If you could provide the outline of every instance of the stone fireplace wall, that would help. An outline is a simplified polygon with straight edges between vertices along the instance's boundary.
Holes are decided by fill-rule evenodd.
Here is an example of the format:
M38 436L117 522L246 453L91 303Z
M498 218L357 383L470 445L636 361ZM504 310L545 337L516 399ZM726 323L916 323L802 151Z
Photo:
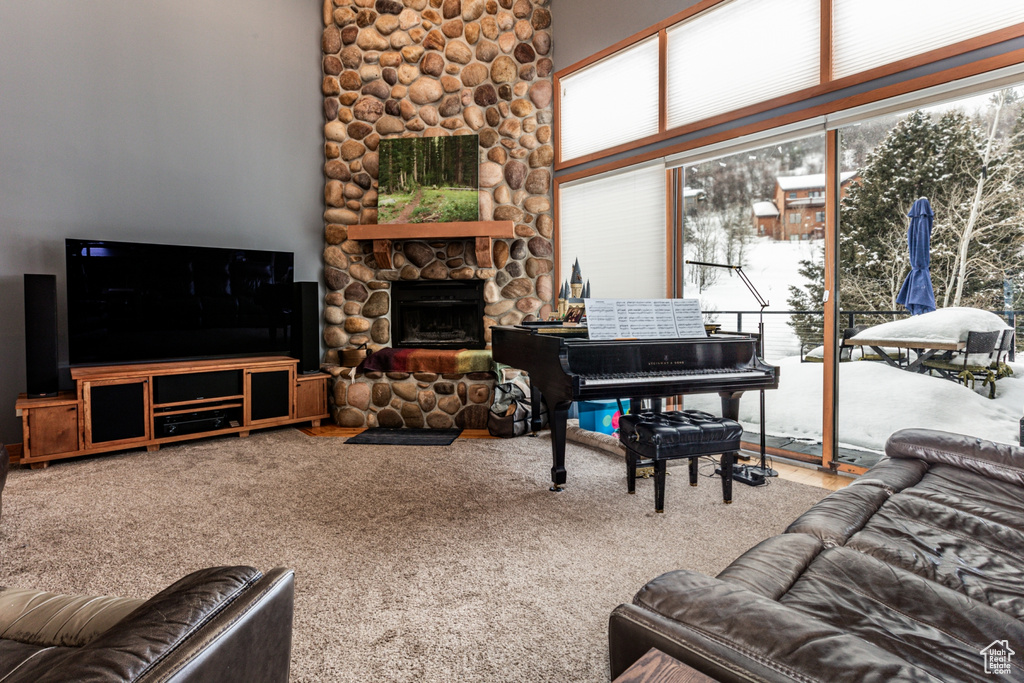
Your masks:
M366 343L372 348L390 346L390 283L400 279L484 279L486 340L490 340L489 326L548 316L553 293L552 144L551 0L327 0L323 4L323 90L325 118L325 278L327 286L324 338L328 350L326 362L338 366L340 349ZM516 239L493 241L493 267L478 267L472 240L397 241L392 244L392 269L378 270L370 242L348 240L348 225L377 223L378 144L383 137L458 135L471 133L480 136L480 220L513 220ZM336 382L333 404L336 419L346 406L347 381ZM356 421L350 412L346 424Z

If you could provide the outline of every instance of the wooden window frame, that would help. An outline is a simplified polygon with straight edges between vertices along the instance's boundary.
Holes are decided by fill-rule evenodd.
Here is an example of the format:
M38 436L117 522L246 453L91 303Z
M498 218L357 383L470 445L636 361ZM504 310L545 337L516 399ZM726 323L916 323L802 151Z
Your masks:
M794 107L792 111L760 121L692 139L600 164L556 175L553 182L555 273L557 283L560 248L559 237L559 200L561 183L578 180L714 144L878 102L1024 63L1024 49L1017 49L819 104ZM555 172L562 171L663 141L783 106L792 105L880 78L1024 36L1024 23L1018 24L836 80L831 79L830 40L831 0L822 0L822 36L821 85L678 128L564 163L556 155ZM823 365L822 468L857 474L865 472L865 468L836 461L838 432L838 358L836 344L838 325L838 210L841 193L838 168L840 136L839 129L826 128L825 247L824 262L825 287L829 301L823 302L825 343ZM660 82L662 86L660 122L663 129L665 118L665 31L670 26L727 0L705 0L696 5L593 56L555 74L555 151L559 155L559 80L575 71L657 32L661 34ZM670 191L666 203L666 232L670 239L677 227ZM674 286L680 286L675 264L670 264L665 288L671 297ZM666 189L682 191L672 185L672 169L666 169ZM681 258L681 254L666 254L667 259Z
M891 75L951 58L1016 38L1024 36L1024 22L866 70L838 79L832 79L832 0L821 0L820 21L820 81L818 85L670 129L667 128L667 74L666 70L667 32L669 28L729 0L705 0L555 73L553 77L555 130L555 168L556 172L713 127L836 92ZM562 160L560 138L560 104L561 80L609 56L655 35L659 35L659 133L569 160ZM850 108L844 105L824 113ZM955 80L964 76L959 74L947 80Z

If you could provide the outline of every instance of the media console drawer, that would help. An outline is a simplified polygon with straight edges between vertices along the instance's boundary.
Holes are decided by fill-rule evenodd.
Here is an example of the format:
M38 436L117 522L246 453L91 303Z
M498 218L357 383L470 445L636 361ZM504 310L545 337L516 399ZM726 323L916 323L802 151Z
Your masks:
M155 405L175 403L183 403L208 399L243 395L243 369L238 369L205 372L156 376L153 381L153 401Z

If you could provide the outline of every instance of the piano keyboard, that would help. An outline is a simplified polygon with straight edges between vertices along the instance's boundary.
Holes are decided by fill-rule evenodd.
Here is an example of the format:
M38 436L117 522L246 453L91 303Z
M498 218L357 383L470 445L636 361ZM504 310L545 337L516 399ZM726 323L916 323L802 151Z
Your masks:
M735 371L730 369L699 368L687 371L680 371L637 373L625 373L601 375L580 375L580 385L589 387L634 384L641 382L652 382L656 383L700 380L705 377L717 379L763 379L767 374L763 371Z

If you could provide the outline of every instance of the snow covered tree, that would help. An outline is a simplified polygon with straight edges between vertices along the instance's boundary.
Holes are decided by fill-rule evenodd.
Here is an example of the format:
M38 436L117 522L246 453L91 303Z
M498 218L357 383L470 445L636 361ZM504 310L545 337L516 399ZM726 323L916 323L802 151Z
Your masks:
M753 229L749 216L749 210L742 206L734 206L721 212L719 216L722 229L726 262L731 265L744 266L749 243L753 236Z
M707 262L717 262L720 228L712 211L698 211L691 216L687 216L684 222L684 242L688 255L686 259ZM689 270L689 280L697 286L698 292L702 292L717 282L721 273L719 269L711 267L690 265Z
M979 128L965 113L952 109L935 118L919 110L902 119L867 157L859 182L853 186L841 204L840 238L841 298L843 309L896 310L895 297L909 268L906 242L907 212L917 197L928 197L935 212L931 249L933 282L938 306L972 305L989 308L1001 301L1002 281L1007 271L1019 270L1021 243L1020 208L1023 198L1016 183L1023 168L1020 155L1006 149L1005 141L998 140L999 126L989 122L989 129ZM989 120L998 122L1002 112L997 101Z

